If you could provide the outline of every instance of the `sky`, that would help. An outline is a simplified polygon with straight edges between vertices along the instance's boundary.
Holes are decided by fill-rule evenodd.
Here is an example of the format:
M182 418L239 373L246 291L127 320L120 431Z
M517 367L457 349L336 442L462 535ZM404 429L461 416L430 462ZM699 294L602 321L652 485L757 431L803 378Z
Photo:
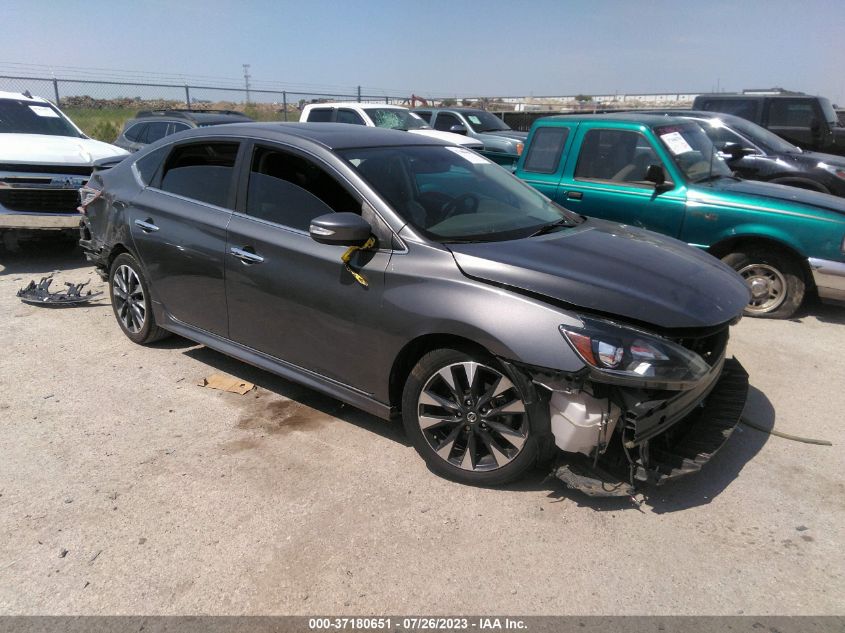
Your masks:
M202 0L143 1L5 0L0 28L0 74L34 64L55 68L58 76L66 68L95 68L238 80L247 62L254 82L270 81L311 88L364 88L438 96L544 96L549 95L726 91L777 86L826 96L845 107L845 0L695 0L625 0L509 0L396 0L320 1Z

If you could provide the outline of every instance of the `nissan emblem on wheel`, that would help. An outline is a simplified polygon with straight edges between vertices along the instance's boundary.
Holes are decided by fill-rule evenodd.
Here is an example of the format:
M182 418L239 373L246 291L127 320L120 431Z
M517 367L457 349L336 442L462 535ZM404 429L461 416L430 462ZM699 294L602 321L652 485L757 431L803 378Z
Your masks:
M659 483L698 471L731 435L745 404L749 379L737 360L726 356L729 331L750 301L749 285L729 265L680 241L641 229L579 215L559 205L478 153L436 138L377 128L330 123L269 124L248 123L190 130L158 141L112 167L97 169L83 191L82 246L109 286L117 324L134 343L147 344L173 333L317 390L384 419L401 419L409 440L434 473L469 485L497 485L516 480L538 464L550 465L564 482L589 494L628 494L642 482ZM752 275L768 280L770 272L751 258Z

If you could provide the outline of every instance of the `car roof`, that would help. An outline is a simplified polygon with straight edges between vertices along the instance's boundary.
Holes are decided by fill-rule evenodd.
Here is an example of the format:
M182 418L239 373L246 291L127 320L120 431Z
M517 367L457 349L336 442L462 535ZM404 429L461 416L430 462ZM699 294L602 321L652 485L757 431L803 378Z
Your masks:
M414 110L446 111L450 111L462 113L479 112L486 112L482 108L466 107L450 107L443 106L439 107L428 107L414 108Z
M254 122L252 123L236 123L204 128L196 128L180 133L182 138L227 135L255 138L259 137L265 140L283 142L295 138L313 142L332 150L369 147L402 146L452 146L452 143L428 136L413 134L403 131L339 123L298 123Z
M580 122L600 122L604 121L615 122L637 123L650 126L669 123L682 123L685 122L676 117L668 117L661 114L647 113L632 111L600 114L569 114L555 115L538 119L538 121L569 121L576 120Z
M643 112L647 114L654 114L660 116L664 116L684 118L717 119L728 121L735 120L741 120L747 123L750 121L736 115L714 111L668 109L666 110L650 110Z
M208 111L186 110L157 110L139 111L133 121L191 121L201 125L204 124L212 124L230 121L243 121L252 120L249 116L243 113L232 111Z
M40 97L32 95L28 96L22 93L14 92L10 92L0 91L0 99L13 99L18 100L31 101L35 103L50 103L47 99Z
M802 93L786 94L755 94L733 93L708 93L699 95L695 98L720 99L725 100L729 99L733 100L740 99L756 100L767 99L795 99L799 98L808 99L813 99L818 97Z
M325 102L323 103L315 103L306 105L305 108L312 109L322 107L333 108L337 107L360 108L370 108L393 109L408 110L406 107L392 104L357 102Z

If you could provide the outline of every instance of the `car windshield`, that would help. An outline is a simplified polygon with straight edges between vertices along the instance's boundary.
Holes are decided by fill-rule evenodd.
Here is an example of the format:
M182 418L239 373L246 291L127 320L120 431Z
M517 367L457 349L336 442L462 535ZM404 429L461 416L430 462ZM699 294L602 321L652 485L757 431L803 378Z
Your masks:
M78 138L82 136L59 112L52 104L44 102L10 99L0 99L0 133L14 133L65 136Z
M395 108L366 108L365 111L372 120L376 127L401 130L427 129L430 127L417 115L407 110Z
M688 180L692 182L704 182L715 178L732 176L732 171L714 149L714 145L699 125L668 125L654 128L656 135L668 150L674 161L683 172Z
M539 232L576 225L582 221L581 217L559 206L494 163L468 149L455 146L404 146L344 150L339 152L403 218L432 240L443 242L487 242L523 238Z
M477 133L500 131L509 131L511 129L503 120L488 112L484 111L474 111L476 112L466 113L465 117L473 131Z
M734 128L738 133L744 136L763 149L770 153L800 153L801 149L778 136L772 132L758 125L739 117L732 117L730 121L726 121L728 127Z

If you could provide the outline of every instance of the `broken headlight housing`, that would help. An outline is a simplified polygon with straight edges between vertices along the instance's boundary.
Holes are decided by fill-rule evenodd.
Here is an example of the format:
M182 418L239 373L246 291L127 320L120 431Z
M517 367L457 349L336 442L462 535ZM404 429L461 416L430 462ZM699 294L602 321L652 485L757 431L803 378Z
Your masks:
M697 354L663 337L601 319L580 317L582 326L560 325L560 332L584 362L594 370L594 377L601 381L623 384L633 384L664 389L687 389L706 375L710 369L707 363Z

